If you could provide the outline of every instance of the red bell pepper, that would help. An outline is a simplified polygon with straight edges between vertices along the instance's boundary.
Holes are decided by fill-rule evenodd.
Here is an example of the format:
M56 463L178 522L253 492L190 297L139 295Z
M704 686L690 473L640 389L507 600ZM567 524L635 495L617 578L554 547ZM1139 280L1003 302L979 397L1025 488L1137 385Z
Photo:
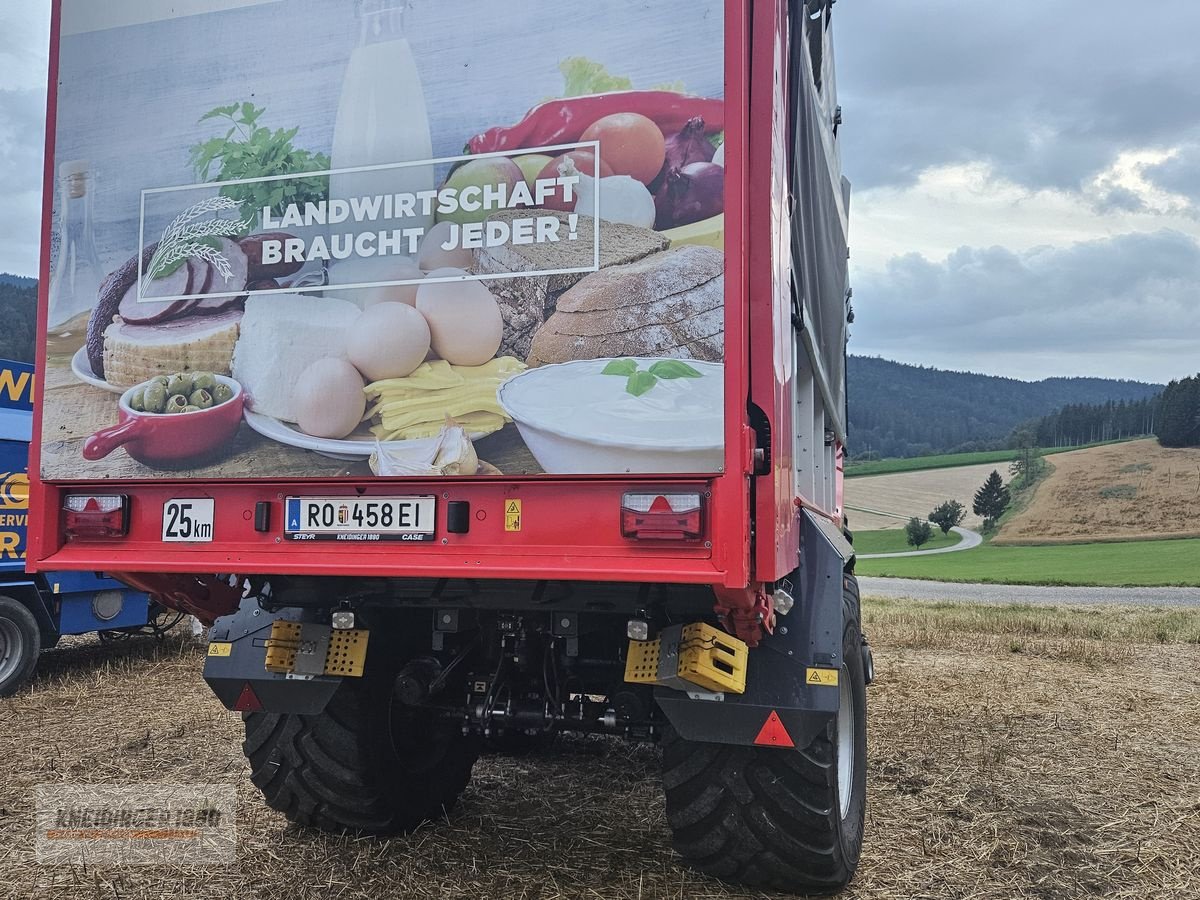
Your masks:
M589 127L603 117L617 113L638 113L654 121L667 137L679 132L690 119L698 116L704 118L706 134L715 134L723 130L723 100L698 97L669 91L624 91L546 101L530 110L522 120L514 125L493 128L470 139L466 148L468 153L477 154L565 144L578 142Z

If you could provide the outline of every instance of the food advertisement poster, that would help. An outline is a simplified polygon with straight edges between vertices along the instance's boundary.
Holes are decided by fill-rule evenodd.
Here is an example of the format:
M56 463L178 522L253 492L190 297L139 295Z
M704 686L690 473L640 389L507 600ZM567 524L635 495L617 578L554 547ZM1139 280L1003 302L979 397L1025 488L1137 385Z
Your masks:
M724 248L724 20L721 0L627 0L500 4L481 0L187 0L166 7L151 0L62 0L41 469L45 479L276 478L711 473L723 468Z

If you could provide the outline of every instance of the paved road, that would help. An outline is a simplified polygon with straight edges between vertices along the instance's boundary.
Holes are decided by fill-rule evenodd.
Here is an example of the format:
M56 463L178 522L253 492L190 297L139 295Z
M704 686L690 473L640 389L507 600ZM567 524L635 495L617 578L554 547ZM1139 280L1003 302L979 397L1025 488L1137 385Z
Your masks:
M952 583L893 578L859 577L863 595L893 598L907 598L931 601L949 601L995 603L1018 603L1060 605L1126 605L1172 607L1200 607L1200 588L1142 587L1135 588L1032 586Z
M936 549L903 551L878 554L863 554L857 555L857 559L874 559L932 555L948 553L971 549L978 546L982 543L982 536L978 533L955 525L951 530L958 534L961 539L956 545Z

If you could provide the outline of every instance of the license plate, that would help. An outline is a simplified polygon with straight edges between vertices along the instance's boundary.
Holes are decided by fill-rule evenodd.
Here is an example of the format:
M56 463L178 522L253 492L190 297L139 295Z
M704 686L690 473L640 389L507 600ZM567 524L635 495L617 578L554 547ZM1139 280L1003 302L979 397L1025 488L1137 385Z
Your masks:
M213 542L214 499L173 499L165 502L164 507L162 529L162 542Z
M285 533L291 540L335 540L348 542L390 540L420 542L433 540L435 527L435 498L431 496L413 497L339 497L311 498L289 497L286 502Z

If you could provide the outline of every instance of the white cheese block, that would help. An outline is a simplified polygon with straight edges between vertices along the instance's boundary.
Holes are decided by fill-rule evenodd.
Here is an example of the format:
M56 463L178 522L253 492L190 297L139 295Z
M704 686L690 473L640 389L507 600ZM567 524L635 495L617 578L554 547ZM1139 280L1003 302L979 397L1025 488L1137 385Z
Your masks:
M232 375L244 388L249 407L256 412L288 422L296 422L293 400L293 392L302 375L316 360L327 357L345 358L346 331L361 312L357 306L344 300L303 295L267 295L248 298L232 363Z

